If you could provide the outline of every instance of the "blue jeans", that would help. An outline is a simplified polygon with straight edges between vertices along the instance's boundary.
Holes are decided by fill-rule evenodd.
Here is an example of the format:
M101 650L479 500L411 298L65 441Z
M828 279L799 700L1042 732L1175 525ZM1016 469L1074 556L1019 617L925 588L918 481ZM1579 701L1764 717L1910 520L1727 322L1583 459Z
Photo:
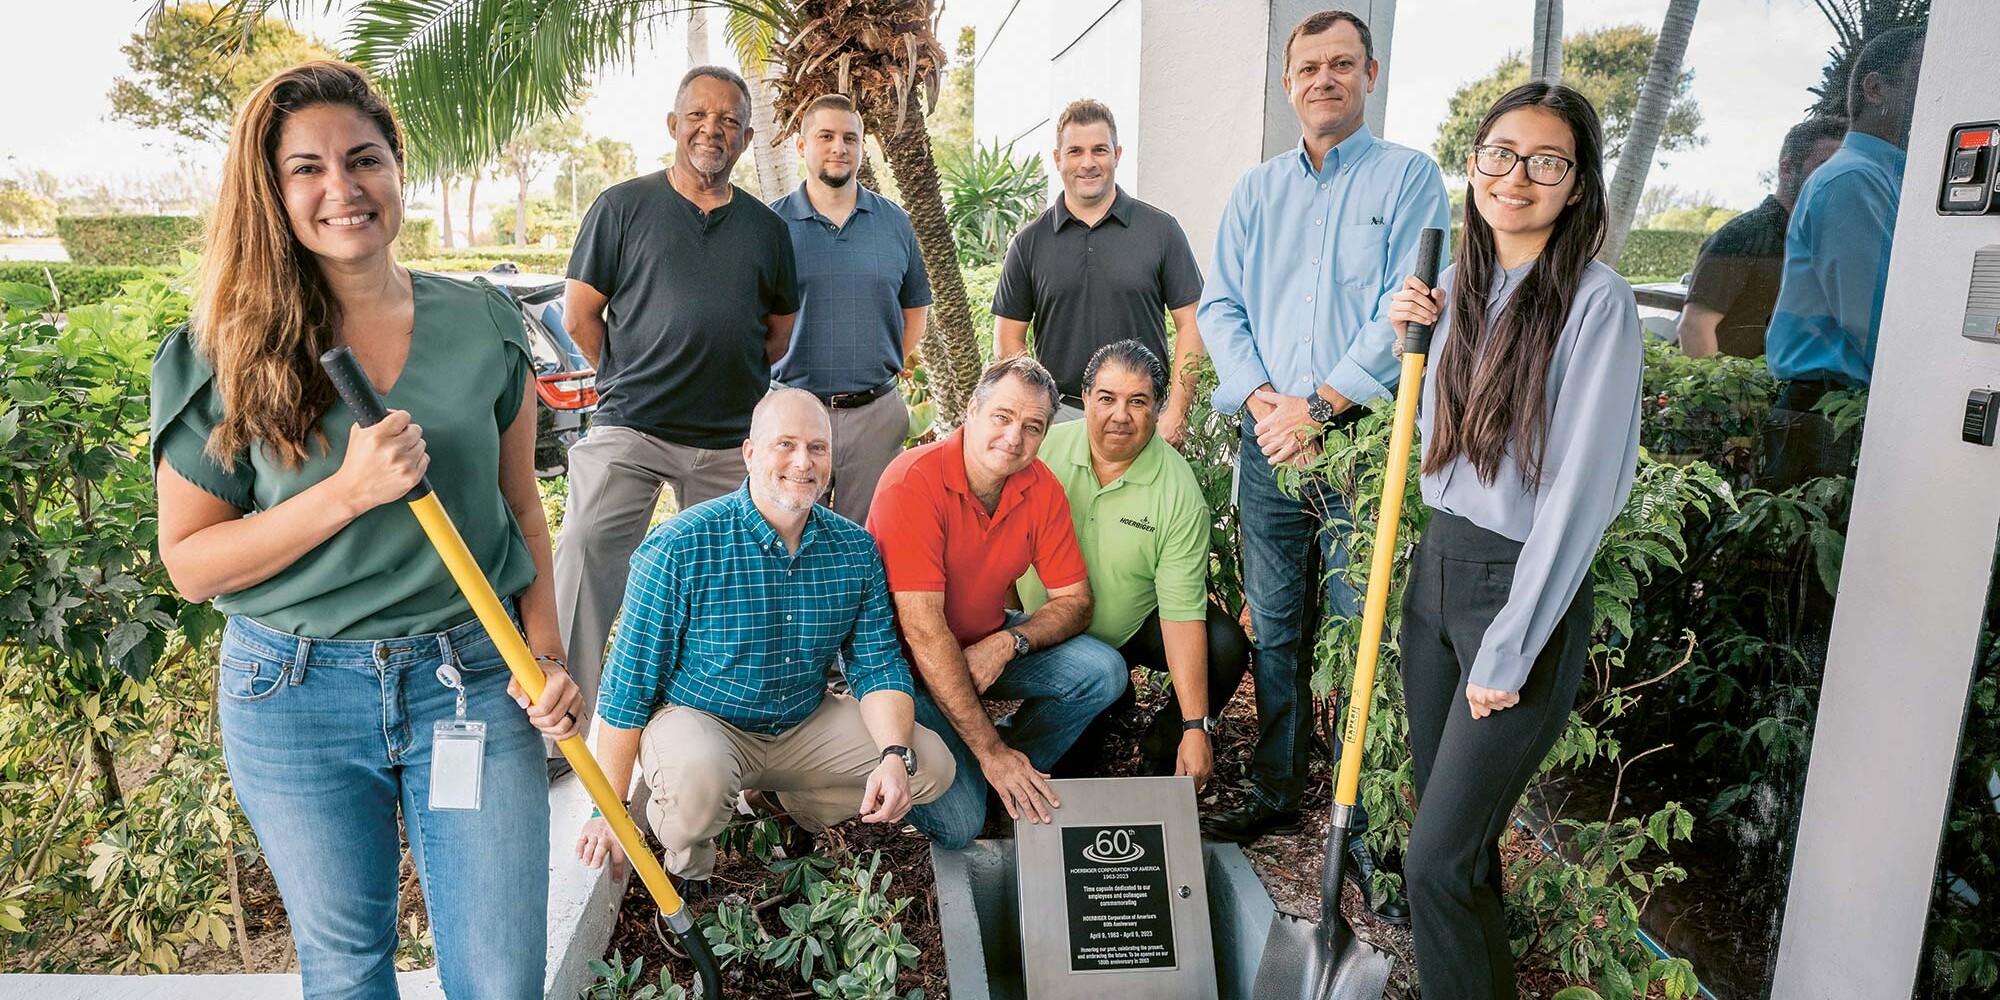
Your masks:
M1252 794L1266 807L1286 812L1299 810L1307 778L1314 723L1310 683L1313 667L1311 653L1321 613L1350 617L1359 613L1357 595L1341 574L1349 560L1340 533L1352 529L1345 499L1321 480L1303 482L1299 496L1287 496L1257 442L1254 422L1246 410L1242 422L1238 489L1244 589L1255 635L1252 644L1259 733L1249 770ZM1350 829L1357 833L1367 828L1366 812L1357 802ZM1341 747L1336 742L1331 749L1337 763ZM1323 578L1323 591L1312 583Z
M255 832L288 912L307 998L394 998L400 846L398 812L404 820L436 942L442 986L452 997L536 998L544 991L549 830L547 781L541 737L506 691L510 673L477 619L440 633L381 640L317 640L281 633L241 617L231 617L222 638L219 689L225 756L236 795ZM428 809L432 724L455 714L455 694L434 676L442 661L459 668L468 697L467 718L487 723L481 808L474 812Z
M1048 773L1098 714L1113 704L1129 684L1129 671L1122 656L1113 648L1087 635L1081 635L1008 664L982 697L995 700L1022 700L1018 710L995 724L1006 745L1025 755L1038 770ZM985 824L989 787L976 757L927 692L920 690L916 696L916 721L937 734L950 749L958 766L954 782L938 800L911 809L908 821L939 847L958 850L973 841ZM1010 624L1020 619L1010 614Z

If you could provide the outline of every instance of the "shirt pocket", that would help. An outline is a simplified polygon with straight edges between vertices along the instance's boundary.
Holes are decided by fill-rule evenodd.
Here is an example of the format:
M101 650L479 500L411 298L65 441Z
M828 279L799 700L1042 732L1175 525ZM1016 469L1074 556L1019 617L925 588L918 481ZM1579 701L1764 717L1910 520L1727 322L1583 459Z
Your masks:
M218 690L221 696L237 703L258 702L273 696L286 686L293 661L261 655L224 655L219 658Z
M1334 249L1336 279L1341 285L1378 291L1382 286L1386 265L1388 225L1376 223L1346 224L1338 227Z

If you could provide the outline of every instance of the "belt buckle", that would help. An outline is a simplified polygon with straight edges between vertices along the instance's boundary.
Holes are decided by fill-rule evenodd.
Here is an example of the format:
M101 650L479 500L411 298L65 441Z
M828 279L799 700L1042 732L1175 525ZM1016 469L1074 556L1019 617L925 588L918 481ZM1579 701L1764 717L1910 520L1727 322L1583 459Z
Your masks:
M857 394L849 393L837 393L829 395L827 405L831 408L843 408L842 402L853 397Z

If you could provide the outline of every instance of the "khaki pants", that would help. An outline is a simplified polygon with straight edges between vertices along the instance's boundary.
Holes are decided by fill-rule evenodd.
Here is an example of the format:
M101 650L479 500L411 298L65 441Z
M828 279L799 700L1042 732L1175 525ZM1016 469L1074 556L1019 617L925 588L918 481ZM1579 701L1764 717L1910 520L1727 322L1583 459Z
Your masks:
M909 410L900 391L891 391L860 407L829 410L832 433L832 496L828 506L836 513L858 524L865 523L879 478L889 463L903 451L909 428Z
M683 878L698 879L710 876L716 856L714 839L728 824L738 793L747 788L780 793L784 809L808 828L825 828L857 815L869 774L877 768L881 756L863 721L858 700L848 696L829 693L811 715L788 731L772 736L745 732L708 713L682 706L667 705L654 714L642 733L639 762L651 795L646 811L654 834L664 847L666 868ZM951 752L934 732L917 725L911 742L919 767L909 784L913 803L930 803L951 787L957 769Z
M554 576L560 633L568 658L568 671L580 690L584 713L578 731L588 731L598 692L609 632L623 601L632 554L644 538L663 487L670 487L681 510L728 493L742 485L747 473L740 448L708 450L672 443L626 426L598 426L569 450L569 497L554 551ZM557 756L551 743L548 756Z

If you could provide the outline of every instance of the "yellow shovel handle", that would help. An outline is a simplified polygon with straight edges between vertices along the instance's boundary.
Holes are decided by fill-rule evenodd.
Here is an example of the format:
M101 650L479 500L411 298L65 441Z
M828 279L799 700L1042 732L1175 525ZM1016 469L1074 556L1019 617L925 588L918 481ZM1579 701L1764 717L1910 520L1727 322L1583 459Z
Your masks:
M515 679L533 702L539 703L545 686L544 673L434 492L409 502L411 509L503 657ZM630 817L621 795L612 788L579 732L557 744L611 828L634 868L667 919L672 922L685 905Z

